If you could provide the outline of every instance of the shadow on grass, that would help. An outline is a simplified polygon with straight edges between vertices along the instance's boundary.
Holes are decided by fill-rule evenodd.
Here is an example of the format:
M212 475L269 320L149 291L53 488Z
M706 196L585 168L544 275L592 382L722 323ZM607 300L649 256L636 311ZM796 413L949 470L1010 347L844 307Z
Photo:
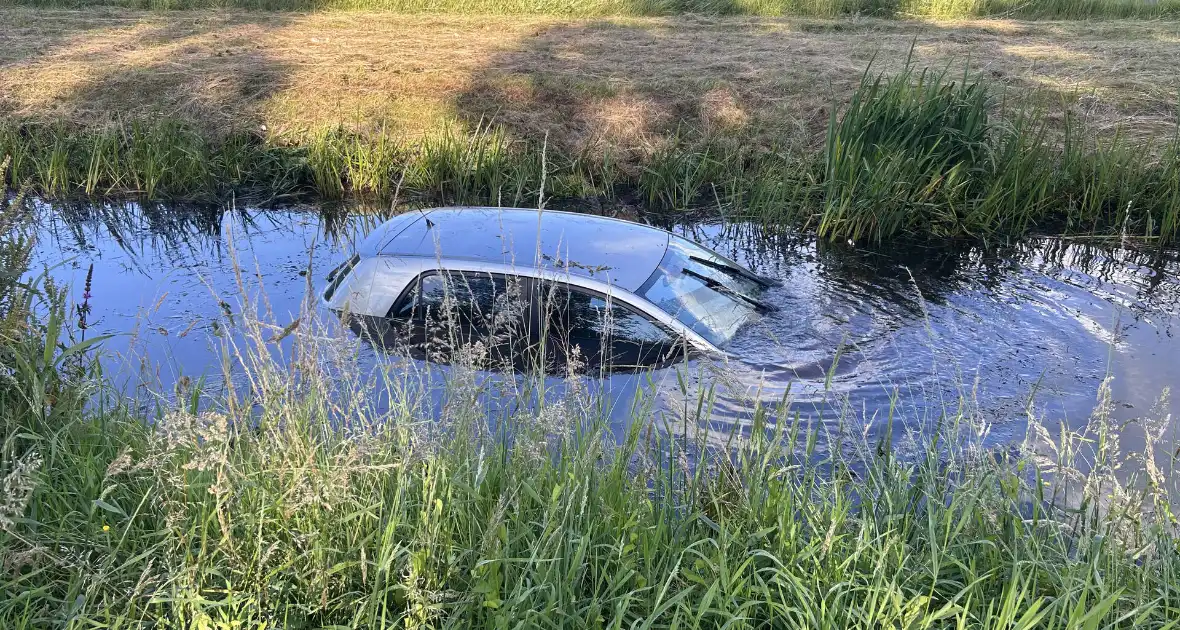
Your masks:
M914 65L942 71L957 80L964 69L990 83L998 105L1036 105L1051 115L1050 125L1061 125L1060 113L1068 107L1080 120L1104 131L1125 123L1141 129L1136 135L1148 136L1175 124L1175 77L1152 77L1152 71L1137 64L1149 62L1120 36L1099 33L1091 40L1061 32L1053 25L998 22L984 24L809 21L734 18L728 22L680 16L669 20L634 22L607 20L560 23L544 28L519 44L489 57L452 101L460 119L472 126L480 122L504 125L518 138L538 142L547 136L567 152L620 146L649 151L674 137L707 138L732 147L816 148L823 136L833 106L842 107L865 71L893 73L901 67L912 44ZM1160 58L1180 57L1180 49L1158 43ZM1131 74L1112 71L1127 64L1138 68Z
M7 15L6 23L0 34L0 71L40 57L51 56L69 48L75 42L105 29L108 25L100 21L47 21L36 12L21 11Z
M615 147L649 150L678 137L710 137L736 146L749 141L754 130L767 136L789 137L824 120L830 87L804 85L810 81L788 67L793 63L789 55L782 55L780 34L738 28L712 40L687 36L679 28L705 33L697 24L633 24L610 21L597 21L579 24L559 24L544 30L517 47L489 58L482 72L473 73L469 86L453 100L461 119L470 124L482 122L505 126L517 137L540 141L546 134L561 141L560 150L569 151ZM807 120L788 120L777 96L798 90L805 93L811 110ZM859 72L850 68L832 81L854 82ZM780 48L777 59L769 48Z
M95 19L66 19L58 22L71 25L46 41L41 26L31 42L0 68L8 80L19 84L22 71L40 72L36 87L15 85L21 92L21 111L11 101L6 108L0 99L0 115L51 121L158 120L192 123L215 136L236 127L257 125L261 122L243 116L243 104L262 101L288 84L290 65L265 47L266 36L285 27L293 16L278 14L260 20L247 14L209 13L180 16L120 12L110 20L103 20L101 10ZM104 63L88 63L88 59L101 59Z

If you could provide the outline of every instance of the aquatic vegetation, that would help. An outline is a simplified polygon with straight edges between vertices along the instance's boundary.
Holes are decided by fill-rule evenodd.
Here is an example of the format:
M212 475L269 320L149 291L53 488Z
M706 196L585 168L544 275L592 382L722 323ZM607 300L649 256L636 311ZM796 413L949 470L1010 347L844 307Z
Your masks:
M33 243L28 224L30 219L20 193L14 198L0 197L0 340L11 339L19 336L29 316L29 305L26 292L22 289L23 277L29 266ZM11 162L9 157L0 158L0 179L5 175ZM7 361L0 359L0 365L6 365ZM0 357L2 357L3 346L0 346Z
M238 188L288 191L299 183L291 181L290 172L297 167L293 155L282 147L264 146L259 138L247 135L235 136L214 144L189 127L174 121L165 121L155 124L137 122L94 130L65 129L63 125L19 125L8 123L0 125L0 153L11 158L5 182L13 189L21 188L49 197L75 197L81 195L113 196L126 195L155 199L183 196L197 199L224 196Z
M946 81L945 76L924 70L915 77L908 71L889 77L863 78L861 87L841 113L833 111L825 148L824 205L818 228L821 235L857 239L881 237L914 230L915 226L937 233L940 226L928 224L932 214L956 212L956 206L974 196L972 188L989 155L989 98L984 84Z

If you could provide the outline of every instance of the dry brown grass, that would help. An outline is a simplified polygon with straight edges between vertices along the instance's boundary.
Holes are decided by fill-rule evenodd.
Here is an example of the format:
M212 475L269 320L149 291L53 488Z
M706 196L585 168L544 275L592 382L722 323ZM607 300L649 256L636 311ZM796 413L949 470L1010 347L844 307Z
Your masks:
M1058 111L1067 105L1101 128L1124 126L1136 135L1155 138L1173 131L1180 86L1180 23L1135 21L1085 22L910 22L862 19L839 21L755 18L671 18L568 20L544 17L469 17L347 12L322 14L215 12L156 13L93 9L78 11L0 8L0 116L100 125L114 118L177 116L213 130L262 124L275 133L298 132L325 124L395 125L411 134L443 124L503 123L518 135L549 139L568 149L609 146L639 150L680 130L764 143L809 143L827 121L829 107L850 93L870 60L883 69L898 68L913 43L917 64L961 69L969 58L972 69L1009 88L1004 93L1019 100L1032 96Z

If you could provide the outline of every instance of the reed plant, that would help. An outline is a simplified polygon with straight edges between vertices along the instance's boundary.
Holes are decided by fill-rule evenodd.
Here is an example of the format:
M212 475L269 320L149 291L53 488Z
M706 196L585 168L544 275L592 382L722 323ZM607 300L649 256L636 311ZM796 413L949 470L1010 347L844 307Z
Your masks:
M833 110L826 143L825 202L818 230L821 235L861 239L912 231L918 225L934 233L941 231L941 221L931 225L929 220L936 214L948 215L943 221L952 223L951 231L958 228L957 208L975 196L974 188L988 156L990 102L983 84L947 81L945 75L923 71L914 77L909 69L894 77L866 77L839 119Z
M481 125L470 136L448 128L425 138L420 144L412 166L407 169L407 192L418 191L436 199L449 199L462 204L490 202L494 205L530 205L540 192L542 168L540 147L516 146L501 128L486 128Z
M280 146L268 145L255 135L239 134L213 143L190 127L174 121L165 120L154 124L136 122L93 130L68 129L61 125L23 124L0 124L0 154L9 156L10 165L5 182L11 189L24 187L34 193L48 197L109 196L136 196L151 199L185 198L194 199L212 199L239 190L254 190L288 194L305 186L303 173L307 159Z
M315 130L293 143L271 142L253 133L237 133L213 142L174 120L150 124L136 123L93 131L72 131L59 126L0 124L0 155L9 156L10 167L5 182L12 189L23 186L44 197L61 198L84 196L132 196L152 200L217 200L233 194L262 199L312 195L328 199L352 198L388 200L400 192L406 198L448 203L515 203L536 196L540 186L541 148L510 139L503 129L478 127L470 132L442 128L410 145L383 128L371 135L362 135L342 127Z
M649 205L670 208L685 208L697 204L703 191L714 182L725 180L721 175L724 164L733 162L715 159L708 147L698 150L687 147L678 139L655 152L648 161L638 179L639 190Z
M936 237L987 236L1030 232L1123 234L1172 241L1180 208L1176 190L1180 137L1173 137L1163 148L1130 144L1121 135L1099 139L1081 131L1068 112L1061 133L1049 129L1046 115L1035 110L1010 111L994 103L984 85L964 74L957 82L947 75L908 67L889 77L866 75L849 104L841 111L833 111L825 146L822 209L817 218L818 231L829 238L881 240L902 234L921 234Z

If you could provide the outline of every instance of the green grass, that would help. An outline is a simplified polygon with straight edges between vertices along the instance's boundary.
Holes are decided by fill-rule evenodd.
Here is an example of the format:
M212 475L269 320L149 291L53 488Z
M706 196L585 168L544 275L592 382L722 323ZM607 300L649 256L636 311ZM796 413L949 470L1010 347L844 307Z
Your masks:
M989 98L982 83L947 83L941 75L924 72L913 78L907 71L895 78L866 78L838 120L834 110L827 137L824 211L818 229L821 234L858 239L915 230L919 225L926 225L932 212L954 212L958 204L979 194L972 185L980 179L989 157Z
M495 200L522 201L526 193L535 199L540 185L540 151L508 139L500 129L477 129L467 133L447 129L408 145L384 130L366 137L337 127L308 133L294 146L270 142L253 133L234 134L214 142L177 123L165 122L149 126L136 124L93 131L72 131L59 125L0 125L0 155L11 156L6 182L12 189L23 188L47 197L108 196L137 196L153 199L211 200L228 198L231 194L248 195L264 200L306 195L335 200L347 196L388 200L401 193L404 199L425 199L458 203Z
M987 239L1032 233L1117 235L1172 243L1180 233L1180 135L1161 145L1131 142L1119 133L1097 136L1082 128L1067 111L1061 123L1038 110L1016 110L998 101L985 81L908 66L891 76L866 74L848 103L833 108L822 150L754 151L690 134L678 136L642 155L564 155L539 142L515 139L500 127L446 128L409 141L383 126L365 134L338 126L273 139L247 131L212 140L177 122L135 123L88 131L59 125L0 123L0 155L10 158L7 186L52 198L122 196L192 201L238 199L266 202L300 198L359 199L382 203L473 204L532 207L536 203L634 202L665 211L707 207L730 215L801 226L834 240L882 241L897 237Z
M24 334L5 334L0 397L0 628L33 628L948 628L1026 629L1174 628L1180 616L1180 545L1163 472L1175 464L1157 442L1168 427L1162 410L1145 415L1143 459L1122 458L1109 390L1104 386L1087 427L1050 433L1033 419L1028 441L1017 455L981 446L988 421L967 397L928 420L926 436L894 443L869 440L855 415L807 426L783 407L759 407L748 433L706 442L699 422L714 399L708 390L691 396L683 413L657 417L640 400L621 439L608 429L595 399L582 389L547 397L540 411L489 413L478 402L487 384L463 366L449 380L438 420L425 413L413 373L361 369L307 317L278 361L266 322L236 319L239 336L222 336L222 352L245 366L243 387L217 390L186 380L142 412L124 406L93 362L94 338L84 342L62 302L28 286L7 288L30 307ZM504 386L507 394L529 400L542 381L529 376ZM26 247L14 221L3 246ZM917 418L898 406L888 423ZM374 393L387 395L390 409L378 406Z
M833 113L826 140L823 207L816 226L821 235L837 238L881 240L897 234L916 233L945 237L1024 233L1029 231L1101 233L1173 239L1180 214L1180 139L1174 138L1159 150L1127 143L1120 135L1099 141L1078 130L1069 113L1062 133L1051 133L1043 116L1036 111L995 112L986 84L907 67L905 71L889 77L866 75L848 106Z
M1141 0L743 0L573 0L566 2L546 0L5 0L1 4L54 7L75 7L113 6L146 9L239 8L257 10L300 11L323 10L375 10L412 13L487 14L523 14L577 16L660 16L684 14L836 17L845 15L918 16L948 19L996 16L1032 19L1152 18L1180 15L1180 1L1160 0L1154 4Z

